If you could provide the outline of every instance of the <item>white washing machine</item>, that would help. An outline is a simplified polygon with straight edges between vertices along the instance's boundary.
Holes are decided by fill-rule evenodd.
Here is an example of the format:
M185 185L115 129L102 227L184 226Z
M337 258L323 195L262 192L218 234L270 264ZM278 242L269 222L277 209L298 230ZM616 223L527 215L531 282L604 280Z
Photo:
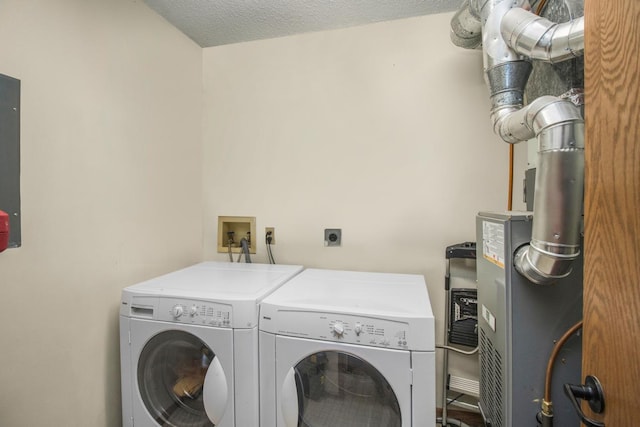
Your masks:
M257 426L259 421L258 325L258 302L301 271L301 266L272 265L216 262L205 262L123 289L120 313L120 334L123 416L123 426L149 427L164 426L187 427L232 427Z
M309 269L301 273L264 300L260 306L260 427L415 427L435 426L435 339L434 318L424 278L418 275L350 272Z

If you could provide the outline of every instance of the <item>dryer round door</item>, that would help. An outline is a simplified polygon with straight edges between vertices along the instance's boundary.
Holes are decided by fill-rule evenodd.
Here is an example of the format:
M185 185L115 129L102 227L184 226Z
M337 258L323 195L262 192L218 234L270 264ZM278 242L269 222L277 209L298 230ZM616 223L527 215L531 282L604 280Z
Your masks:
M282 412L286 427L323 427L343 425L358 427L399 427L403 426L399 400L391 385L378 369L361 357L342 349L340 350L323 350L309 355L288 370L282 385L281 395Z
M138 360L137 373L137 380L140 396L148 412L159 425L181 427L211 427L217 425L225 409L227 403L224 394L208 392L206 390L227 390L226 377L218 358L208 345L194 335L182 330L168 330L153 336L143 347Z
M412 423L412 390L411 355L408 351L282 336L275 336L276 426L281 427L324 427L333 426L368 427L410 427Z

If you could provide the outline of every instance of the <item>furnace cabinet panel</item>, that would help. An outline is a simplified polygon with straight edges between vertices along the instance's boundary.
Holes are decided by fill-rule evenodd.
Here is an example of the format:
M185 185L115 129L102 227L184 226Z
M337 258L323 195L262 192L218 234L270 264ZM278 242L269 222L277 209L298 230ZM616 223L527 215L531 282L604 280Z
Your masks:
M556 341L571 327L582 319L582 256L574 262L573 273L551 285L535 285L518 273L513 264L513 255L518 248L530 242L533 217L530 212L507 212L493 213L481 212L477 218L477 242L478 314L480 357L480 407L485 419L493 427L515 427L536 425L536 415L540 410L540 402L543 396L547 362ZM559 354L554 371L551 393L554 409L554 424L563 427L579 427L580 420L563 393L563 383L581 384L582 335L578 334L569 339Z
M4 211L9 215L10 221L9 247L19 247L21 243L20 181L20 80L0 74L0 210Z

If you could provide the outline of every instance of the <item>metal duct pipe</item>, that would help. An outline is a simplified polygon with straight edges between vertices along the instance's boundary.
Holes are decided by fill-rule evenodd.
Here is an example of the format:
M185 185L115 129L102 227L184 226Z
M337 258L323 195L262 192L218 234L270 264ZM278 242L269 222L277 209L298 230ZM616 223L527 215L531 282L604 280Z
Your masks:
M513 8L504 14L501 23L501 34L508 46L520 54L532 59L554 63L580 56L584 53L584 16L561 24L557 24L521 8Z
M539 98L524 108L508 116L502 121L501 132L512 134L536 136L539 144L534 203L534 219L531 242L518 250L515 255L514 264L517 271L535 284L549 284L570 274L573 261L580 255L580 226L584 181L584 124L579 108L568 101L549 96Z
M490 91L490 96L492 107L490 115L494 126L494 132L506 141L512 143L516 143L534 137L525 138L519 134L514 136L510 133L500 131L504 119L513 113L522 109L524 102L524 89L530 75L533 66L527 61L518 60L503 63L494 66L488 70L485 75Z
M584 183L584 122L578 108L568 101L546 96L539 98L523 108L523 92L531 71L531 64L521 56L555 63L582 54L584 47L584 23L582 18L563 24L555 24L522 9L525 0L467 0L460 11L454 15L451 23L452 39L458 46L472 48L476 42L475 35L477 22L482 22L482 41L485 74L492 102L491 116L496 134L509 143L516 143L537 137L539 146L534 206L534 220L531 243L516 251L514 262L517 271L534 283L549 284L570 274L573 260L579 256L581 207Z
M451 21L451 26L450 37L453 43L457 46L469 49L474 49L478 47L482 44L482 26L479 19L470 9L469 4L469 0L465 0L459 9L453 17Z
M495 132L505 141L513 143L528 140L534 137L538 138L538 168L536 174L532 239L529 245L525 245L516 252L514 263L516 270L531 281L538 284L549 284L570 274L572 263L580 254L580 225L584 178L584 124L579 108L569 101L550 96L542 96L525 107L516 110L509 106L496 105L492 111Z
M500 66L511 63L523 61L523 57L508 46L502 36L500 26L503 17L512 7L526 2L526 0L471 0L476 2L483 1L481 8L478 12L482 22L483 22L482 35L483 59L486 81L491 93L492 98L501 89L493 87L494 85L503 86L499 81L500 77L493 78L491 74L496 74L510 80L514 79L509 70L501 70ZM519 90L523 92L529 73L527 73L527 78L521 82L522 86ZM494 108L497 106L494 101ZM471 8L473 11L473 2ZM520 80L518 76L516 79Z

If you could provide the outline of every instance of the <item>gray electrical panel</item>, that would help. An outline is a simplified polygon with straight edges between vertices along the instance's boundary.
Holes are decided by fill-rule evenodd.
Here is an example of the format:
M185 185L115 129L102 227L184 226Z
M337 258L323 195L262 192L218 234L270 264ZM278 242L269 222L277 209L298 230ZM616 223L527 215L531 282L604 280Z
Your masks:
M530 282L516 271L513 264L513 253L521 246L530 243L533 214L526 212L481 213L477 217L477 248L478 314L480 357L480 408L488 427L516 427L537 426L536 415L539 411L544 394L545 376L548 360L555 343L565 332L582 319L582 256L575 262L571 275L551 285L537 285ZM563 383L581 384L582 336L578 334L567 341L557 358L554 371L551 393L554 411L554 424L563 427L578 427L580 422L568 399L563 395Z
M0 74L0 209L8 214L10 223L9 247L19 247L21 243L20 182L20 80Z

